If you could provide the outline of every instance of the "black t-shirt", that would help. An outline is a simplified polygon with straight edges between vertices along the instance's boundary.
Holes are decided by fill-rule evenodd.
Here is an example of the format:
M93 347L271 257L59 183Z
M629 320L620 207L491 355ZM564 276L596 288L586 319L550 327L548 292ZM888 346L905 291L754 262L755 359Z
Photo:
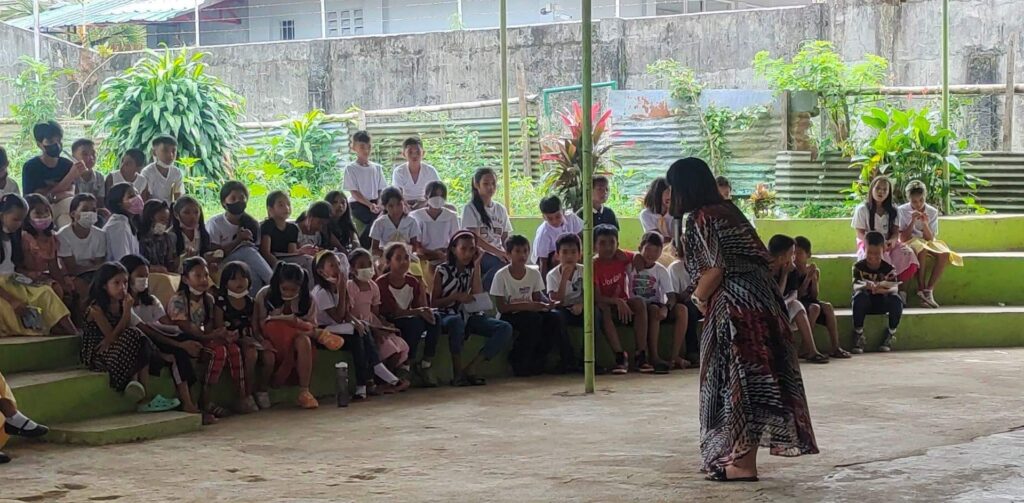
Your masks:
M896 281L896 277L893 266L883 260L877 269L872 269L868 264L866 259L857 262L853 268L853 282L872 282L876 283L888 281Z
M611 225L618 229L619 227L619 223L613 210L609 206L604 206L600 212L595 212L593 216L593 223L594 227L604 224ZM577 215L580 219L584 219L583 208L577 211Z
M73 165L72 161L63 157L58 158L58 162L56 166L51 168L42 163L41 156L37 156L30 159L23 164L22 183L22 188L23 194L35 193L49 185L54 185L60 182L69 172Z
M289 243L297 243L298 239L299 230L297 225L288 221L284 230L278 229L274 221L269 219L263 221L260 227L260 235L269 237L270 241L271 253L288 253Z

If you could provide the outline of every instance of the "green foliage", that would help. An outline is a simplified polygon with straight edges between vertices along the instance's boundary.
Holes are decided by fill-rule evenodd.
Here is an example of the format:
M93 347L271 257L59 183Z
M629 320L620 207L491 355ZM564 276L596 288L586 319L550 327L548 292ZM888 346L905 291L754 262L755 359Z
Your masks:
M777 195L775 191L769 189L766 183L759 183L751 194L749 201L753 213L756 218L764 218L773 214L777 204Z
M835 50L831 41L805 41L798 53L788 62L783 58L772 58L767 51L757 52L752 64L757 75L766 79L777 92L790 91L813 91L818 93L820 107L827 122L828 136L820 139L819 151L839 150L849 154L853 146L849 142L851 127L851 108L847 97L849 91L863 88L880 87L886 78L889 62L880 56L868 54L864 61L847 64Z
M570 208L581 208L583 203L583 150L582 146L583 122L583 109L578 101L573 101L571 109L560 112L564 128L561 134L546 136L543 141L543 153L540 161L551 163L542 178L545 191L557 193L561 198L563 205ZM610 172L621 165L611 156L611 150L615 145L612 140L617 134L610 130L611 110L602 110L601 103L593 103L591 110L591 161L594 172Z
M867 191L871 180L876 176L885 175L893 179L897 196L902 195L904 188L908 182L915 179L923 182L928 190L928 202L940 208L948 192L952 191L951 197L959 197L966 206L977 211L985 211L976 203L972 191L988 182L966 172L967 140L957 138L954 132L936 125L931 118L929 109L907 110L892 107L887 109L873 108L861 118L863 124L875 132L874 136L863 142L852 166L860 169L860 176L850 189L851 197L862 198ZM952 187L946 187L943 170L948 162Z
M843 218L847 218L852 217L855 206L844 205L826 204L816 201L807 201L801 206L797 207L793 206L782 208L783 213L791 218L804 219Z
M337 166L339 161L339 153L333 146L339 135L338 131L330 131L324 127L324 113L320 109L307 112L303 117L287 122L281 135L263 138L262 143L261 162L268 162L275 165L284 172L280 173L290 185L302 185L308 192L308 187L331 187L339 184L341 173Z
M137 148L148 151L149 142L155 137L166 134L177 138L179 156L199 158L188 176L203 176L219 182L229 174L226 168L234 156L233 149L238 143L237 119L242 112L243 98L217 78L207 74L205 65L201 61L205 53L190 54L187 50L167 51L161 54L151 51L121 75L109 78L103 84L90 110L95 119L94 135L105 136L111 153Z
M686 142L682 140L683 155L699 157L705 160L715 173L723 172L728 162L733 156L727 137L728 131L742 131L750 128L761 114L767 112L765 107L752 107L738 112L728 108L709 103L703 110L699 101L705 87L697 78L693 70L674 60L660 60L647 66L647 72L657 78L659 82L668 86L671 98L682 106L673 111L680 122L690 115L698 117L701 131L701 149L692 152Z
M11 115L17 122L19 126L18 141L26 145L34 145L34 139L32 133L33 126L38 123L56 119L60 105L56 87L59 79L72 73L70 69L53 69L46 63L27 56L21 56L19 60L24 68L16 77L3 77L3 80L13 87L18 103L10 106Z

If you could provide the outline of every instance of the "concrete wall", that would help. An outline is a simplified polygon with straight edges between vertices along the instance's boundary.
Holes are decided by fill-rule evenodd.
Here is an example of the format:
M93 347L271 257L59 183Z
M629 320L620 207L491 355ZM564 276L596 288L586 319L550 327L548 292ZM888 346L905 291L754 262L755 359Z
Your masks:
M0 23L0 76L13 78L24 69L18 60L22 56L34 56L34 40L33 33L4 23ZM49 36L43 36L41 43L41 59L49 63L52 68L81 68L91 71L99 61L98 55L94 52ZM72 102L71 98L78 88L70 79L63 79L58 88L58 94L61 101L69 110L62 111L62 115L70 115L79 113L85 101L95 96L95 84L104 77L101 71L97 76L87 84L85 92L81 94ZM0 78L0 117L10 115L10 106L16 103L13 87Z

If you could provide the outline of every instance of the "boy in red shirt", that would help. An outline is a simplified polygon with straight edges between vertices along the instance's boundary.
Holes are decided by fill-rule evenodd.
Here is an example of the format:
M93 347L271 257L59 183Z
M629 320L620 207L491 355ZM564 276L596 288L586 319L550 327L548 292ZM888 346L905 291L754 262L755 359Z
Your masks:
M594 231L595 246L597 254L594 260L594 280L596 288L595 295L606 337L615 355L615 365L612 370L613 374L627 374L628 356L622 348L615 324L633 324L637 351L634 362L634 368L642 372L650 372L654 369L647 360L647 310L642 299L629 299L628 276L634 260L634 253L618 249L618 229L610 225L603 224L597 226Z

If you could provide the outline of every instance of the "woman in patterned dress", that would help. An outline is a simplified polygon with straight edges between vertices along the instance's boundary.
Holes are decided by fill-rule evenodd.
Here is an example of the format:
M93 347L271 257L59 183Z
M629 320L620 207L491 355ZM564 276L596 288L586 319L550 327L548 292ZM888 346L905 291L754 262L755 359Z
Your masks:
M705 162L694 157L674 162L667 175L672 191L671 213L681 221L685 214L685 236L677 225L677 235L682 236L687 270L697 285L692 299L706 316L700 346L700 412L702 469L712 481L757 481L756 455L759 446L769 447L772 455L793 456L818 453L797 358L782 300L768 270L769 255L750 223L735 206L724 201L718 192L714 176Z

